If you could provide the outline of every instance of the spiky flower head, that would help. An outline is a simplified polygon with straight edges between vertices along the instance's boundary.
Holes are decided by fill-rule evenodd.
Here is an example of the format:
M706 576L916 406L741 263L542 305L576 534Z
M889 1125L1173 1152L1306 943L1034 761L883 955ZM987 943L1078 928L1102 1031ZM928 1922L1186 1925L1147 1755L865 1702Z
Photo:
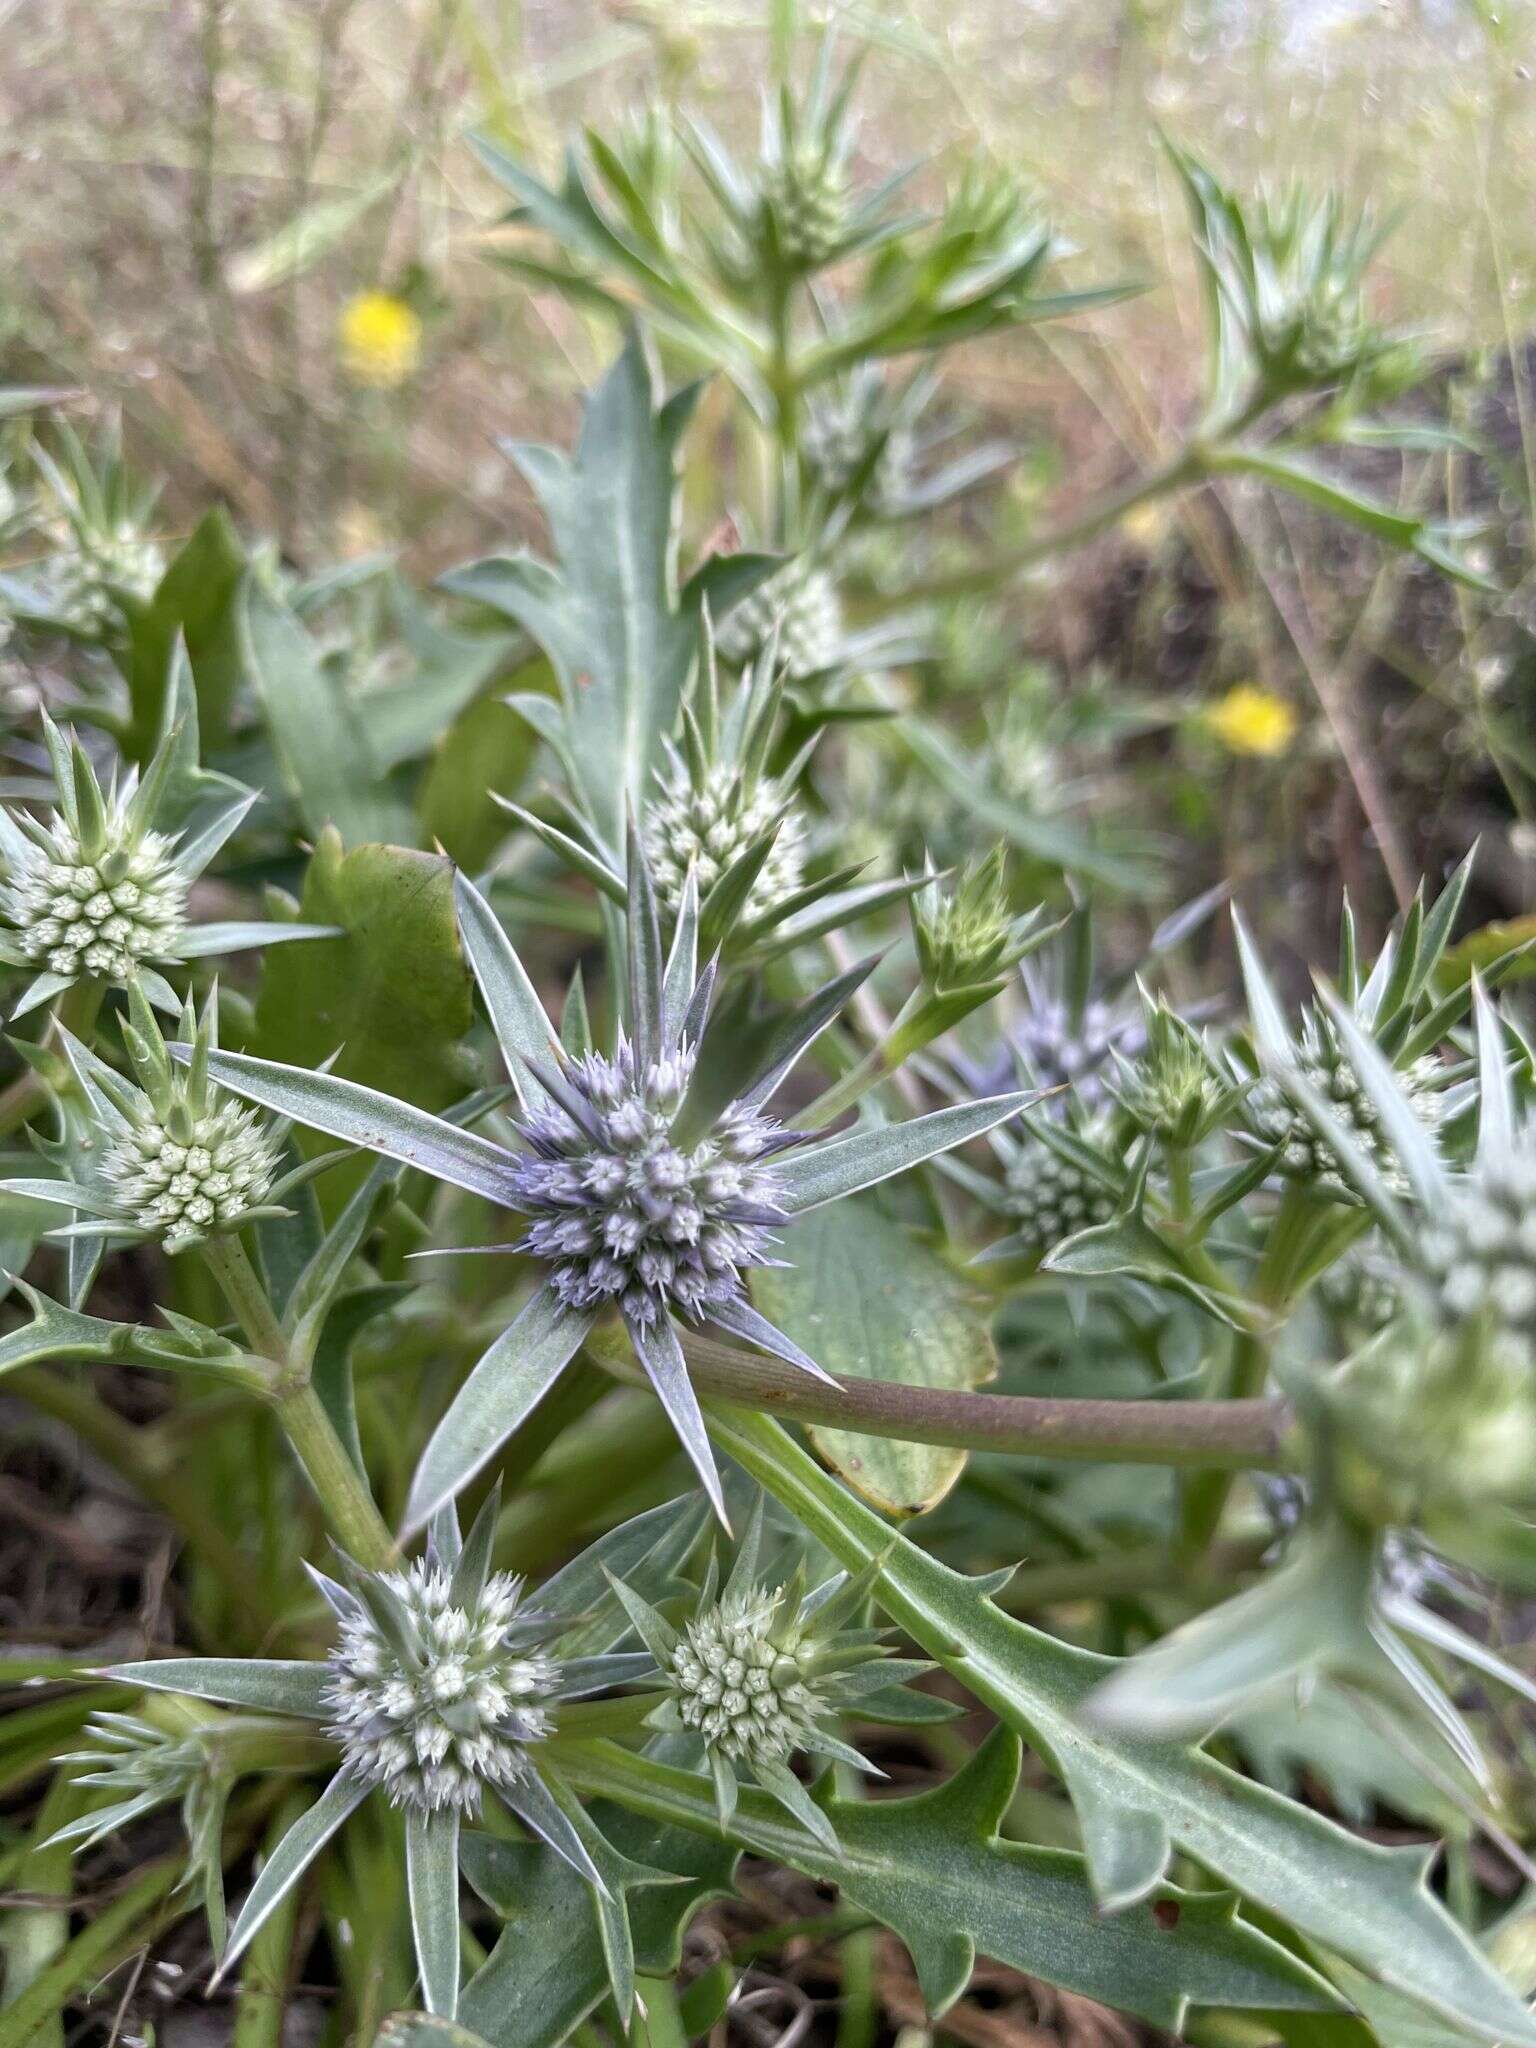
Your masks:
M58 456L39 446L32 452L52 499L52 530L58 548L45 565L38 609L52 623L92 639L109 635L121 627L124 598L142 604L154 594L166 570L165 551L150 528L157 490L135 478L122 460L119 431L113 422L90 449L67 427L58 428Z
M1066 1157L1042 1136L1028 1130L1012 1147L1005 1169L1002 1205L1015 1226L1008 1247L1024 1256L1043 1256L1077 1231L1112 1220L1117 1205L1113 1186L1077 1159ZM1107 1123L1088 1124L1081 1133L1084 1143L1097 1147L1108 1140Z
M1410 1524L1447 1509L1480 1510L1499 1502L1527 1503L1536 1495L1536 1385L1527 1333L1510 1331L1490 1316L1448 1324L1437 1316L1411 1312L1400 1316L1347 1362L1328 1391L1329 1407L1342 1424L1342 1486L1354 1511L1385 1526Z
M759 200L763 239L789 271L809 271L825 263L836 251L845 231L848 214L848 187L845 165L816 147L802 147L760 167Z
M1401 1192L1407 1186L1402 1167L1383 1127L1380 1115L1341 1046L1334 1025L1320 1009L1308 1008L1294 1043L1294 1063L1299 1077L1326 1104L1346 1132L1374 1164L1388 1187ZM1248 1115L1254 1134L1265 1144L1280 1147L1275 1170L1284 1178L1351 1203L1358 1199L1332 1147L1274 1077L1261 1078L1248 1095ZM1414 1113L1429 1131L1435 1128L1443 1113L1445 1071L1432 1056L1412 1061L1397 1077Z
M745 980L715 1007L716 960L699 969L701 910L690 883L665 949L654 883L637 827L630 825L625 855L622 1029L608 1051L592 1047L584 1002L569 1003L560 1040L488 903L461 877L456 888L465 950L500 1038L518 1099L515 1147L403 1107L375 1090L232 1053L210 1055L211 1076L249 1099L342 1139L401 1158L530 1219L518 1244L488 1248L531 1253L542 1270L513 1327L498 1335L425 1448L407 1514L419 1526L461 1488L613 1309L718 1511L724 1514L722 1489L688 1371L681 1326L706 1322L819 1378L823 1370L746 1299L743 1274L770 1261L776 1229L800 1210L856 1192L989 1131L1025 1105L1021 1091L822 1141L783 1128L765 1107L805 1049L840 1011L875 964L866 959L789 1009L764 1007L758 983Z
M74 1235L99 1234L117 1241L154 1240L173 1255L255 1220L284 1213L272 1205L286 1128L222 1091L208 1077L208 1060L217 1047L217 990L211 992L200 1018L189 1001L180 1016L180 1036L190 1055L186 1066L176 1067L141 989L133 985L121 1035L135 1079L117 1073L60 1026L61 1039L94 1134L69 1160L77 1170L87 1164L82 1186L63 1178L48 1184L54 1201L75 1208L83 1220L70 1227Z
M1139 1059L1133 1062L1117 1059L1118 1078L1115 1091L1120 1106L1136 1126L1168 1147L1188 1148L1198 1144L1225 1120L1245 1094L1245 1084L1235 1084L1216 1064L1201 1034L1160 1000L1142 991L1147 1043Z
M801 438L801 455L806 468L827 498L836 501L853 494L867 511L882 517L896 513L908 495L915 453L915 438L908 407L894 407L883 378L872 366L863 366L843 387L811 404Z
M1317 1289L1324 1307L1351 1349L1385 1329L1402 1309L1402 1278L1380 1244L1370 1241L1350 1248L1320 1278Z
M1447 1323L1480 1322L1536 1375L1536 1142L1526 1135L1518 1145L1480 1161L1470 1177L1454 1181L1417 1236L1418 1264L1431 1289L1435 1309Z
M735 606L721 622L715 641L723 659L742 668L771 652L789 680L805 680L836 665L842 642L842 612L835 583L826 568L797 556Z
M76 740L67 754L49 724L62 806L44 821L14 812L0 888L0 917L10 929L8 953L64 986L85 977L118 984L130 983L144 964L174 962L185 928L191 875L177 859L176 840L150 827L143 786L132 776L103 793L90 763Z
M989 855L969 863L951 889L932 879L913 898L913 935L924 983L936 991L958 991L996 980L1016 965L1027 945L1039 942L1039 910L1017 919L1012 914L1008 893L1006 851L1000 843Z
M485 1786L505 1791L532 1776L529 1748L545 1738L553 1725L550 1704L560 1691L560 1667L539 1645L520 1609L523 1582L509 1573L491 1573L472 1591L454 1587L454 1575L443 1564L418 1560L399 1570L378 1574L352 1573L355 1596L344 1609L325 1698L332 1717L329 1731L342 1749L345 1771L360 1783L383 1788L392 1804L425 1813L453 1809L468 1817L478 1814Z
M792 1756L807 1754L874 1768L836 1736L836 1718L881 1686L901 1682L928 1667L888 1661L887 1630L845 1627L858 1614L878 1574L877 1568L807 1590L803 1563L785 1580L762 1572L763 1509L759 1500L721 1588L718 1557L712 1556L701 1588L682 1626L675 1626L629 1587L615 1582L617 1592L656 1664L663 1701L650 1718L653 1726L697 1736L705 1748L723 1821L734 1808L738 1775L754 1779L825 1840L832 1840L829 1824L788 1768Z
M770 1157L790 1139L773 1119L744 1104L732 1104L694 1144L678 1144L672 1130L694 1070L695 1053L686 1043L648 1060L623 1038L612 1057L593 1052L563 1063L546 1102L530 1108L518 1123L527 1150L514 1159L509 1183L509 1202L533 1219L522 1247L548 1263L551 1284L565 1308L589 1312L614 1302L632 1325L649 1328L676 1311L695 1323L742 1299L742 1273L770 1260L775 1230L788 1219Z
M805 825L786 789L776 778L764 776L753 781L727 765L707 767L699 780L685 761L676 757L660 777L658 791L644 817L646 847L662 902L675 917L691 870L702 901L717 881L766 834L774 834L771 845L741 909L741 922L750 923L793 896L803 880L806 849Z

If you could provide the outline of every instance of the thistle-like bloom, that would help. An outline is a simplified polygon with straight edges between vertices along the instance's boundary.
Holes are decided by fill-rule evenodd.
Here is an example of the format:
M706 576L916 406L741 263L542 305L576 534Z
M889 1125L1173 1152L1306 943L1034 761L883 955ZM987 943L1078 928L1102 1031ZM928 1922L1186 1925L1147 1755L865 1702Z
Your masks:
M1143 996L1147 1047L1134 1063L1117 1058L1118 1076L1114 1092L1121 1108L1137 1127L1169 1148L1188 1149L1200 1144L1212 1131L1224 1125L1247 1093L1247 1082L1237 1082L1216 1063L1202 1035L1163 1002Z
M1002 1205L1015 1226L1007 1248L1020 1254L1044 1256L1071 1235L1087 1227L1108 1222L1115 1214L1116 1196L1113 1188L1079 1163L1055 1151L1046 1139L1032 1134L1015 1147L1006 1167ZM1101 1140L1106 1134L1102 1129L1095 1134Z
M845 232L848 208L848 185L845 168L836 158L811 148L799 148L761 168L759 192L764 238L788 270L805 271L819 267L835 252Z
M622 1038L614 1059L594 1052L566 1063L549 1101L529 1108L517 1125L528 1151L512 1162L510 1204L534 1219L521 1247L547 1263L552 1287L565 1309L583 1313L616 1301L629 1324L650 1330L672 1310L697 1323L743 1304L742 1273L771 1261L772 1233L789 1219L771 1157L797 1139L752 1107L732 1103L698 1144L680 1148L672 1131L695 1071L696 1055L688 1045L643 1064Z
M722 1824L728 1824L736 1803L738 1778L754 1780L824 1842L837 1846L829 1821L788 1767L793 1756L803 1754L849 1763L868 1773L875 1767L836 1735L837 1717L883 1687L898 1685L929 1667L923 1663L889 1661L885 1629L846 1629L879 1573L875 1568L853 1580L842 1575L808 1592L802 1564L787 1581L775 1583L759 1573L764 1523L759 1501L722 1589L715 1555L687 1620L677 1628L630 1587L615 1581L615 1590L656 1664L663 1701L649 1718L653 1726L699 1738L713 1776Z
M129 989L129 1018L123 1022L123 1042L136 1080L118 1074L60 1025L59 1037L95 1134L90 1148L76 1147L67 1162L77 1168L92 1161L87 1177L0 1182L2 1189L72 1209L80 1219L58 1235L102 1238L117 1243L156 1241L173 1255L253 1221L286 1213L273 1200L311 1169L277 1179L286 1129L221 1091L208 1077L208 1062L217 1045L217 991L211 992L200 1019L189 1001L180 1018L181 1036L193 1054L190 1067L175 1068L140 987Z
M117 427L110 428L94 448L88 448L71 429L57 427L58 458L41 446L33 446L33 459L51 492L54 516L48 523L59 549L45 561L34 613L40 623L96 640L120 633L125 602L142 605L154 595L166 569L166 553L150 526L158 491L134 476L123 462Z
M214 953L323 934L325 927L260 923L187 924L189 888L257 802L256 792L198 769L195 712L186 678L171 695L164 735L141 781L136 769L112 777L105 790L77 738L66 739L44 712L43 730L54 773L59 808L46 820L0 806L0 961L35 969L35 978L11 1013L16 1016L80 981L141 987L156 1006L176 1013L180 1003L159 969Z
M936 879L928 879L914 897L912 907L913 938L924 983L933 993L952 996L964 991L990 996L1004 986L1004 978L1030 949L1040 944L1049 934L1042 931L1039 905L1018 918L1012 914L1007 887L1005 850L1000 844L988 855L969 864L952 887L947 889Z
M833 668L839 659L843 634L842 611L835 582L827 569L798 556L734 606L721 622L715 639L720 655L727 661L743 669L769 650L790 680L801 682Z
M507 1573L491 1573L476 1593L454 1587L453 1575L440 1564L420 1560L371 1582L376 1596L340 1604L341 1635L331 1658L327 1703L334 1717L329 1730L343 1751L345 1771L358 1782L384 1788L392 1804L426 1813L452 1808L469 1818L479 1813L484 1786L505 1790L524 1782L532 1773L529 1749L550 1733L550 1703L560 1691L560 1667L519 1626L522 1581Z
M543 1268L535 1293L478 1364L430 1441L417 1473L408 1515L418 1527L488 1460L547 1390L608 1308L617 1310L638 1358L718 1509L724 1507L678 1330L704 1322L818 1375L821 1369L747 1301L742 1276L772 1257L772 1232L798 1214L889 1177L986 1131L1026 1105L1027 1093L962 1105L903 1122L812 1142L778 1126L768 1101L801 1053L842 1008L874 963L866 961L769 1027L734 1010L711 1015L715 967L697 968L699 913L694 884L686 886L668 956L664 957L653 879L637 834L630 831L626 1027L610 1053L561 1046L521 965L484 899L463 879L458 886L462 938L519 1096L514 1150L345 1080L233 1054L210 1054L208 1071L220 1084L304 1124L408 1163L530 1218L528 1233L509 1248L530 1252Z
M1432 1286L1438 1311L1450 1321L1481 1320L1521 1351L1532 1372L1536 1374L1536 1134L1524 1132L1505 1149L1485 1158L1469 1180L1452 1184L1446 1200L1435 1207L1418 1239L1419 1265Z
M742 916L746 923L765 915L794 894L804 880L805 827L787 791L777 779L765 776L749 787L740 772L724 766L711 769L698 784L680 759L669 767L644 818L646 846L662 902L674 915L681 902L688 875L692 870L701 901L715 884L763 835L772 834L772 843L746 899Z
M1295 1044L1295 1070L1304 1084L1329 1105L1342 1128L1396 1191L1405 1191L1407 1183L1391 1139L1352 1064L1343 1056L1335 1029L1324 1014L1310 1009L1304 1016ZM1248 1096L1248 1114L1255 1135L1265 1144L1279 1147L1275 1170L1284 1178L1350 1202L1357 1199L1335 1149L1275 1079L1261 1079ZM1433 1130L1443 1112L1445 1071L1432 1056L1414 1062L1399 1075L1404 1093L1426 1131Z
M102 1675L131 1686L282 1717L334 1742L340 1761L327 1787L268 1855L230 1933L220 1972L228 1970L334 1835L370 1794L379 1791L404 1815L412 1925L427 2009L451 2017L458 1997L458 1854L461 1822L479 1815L488 1796L498 1801L601 1894L607 1891L588 1844L602 1845L592 1823L544 1782L539 1753L554 1729L559 1703L650 1678L655 1668L648 1653L614 1650L630 1627L618 1601L592 1599L606 1556L622 1557L654 1583L664 1582L697 1540L702 1515L685 1502L670 1503L616 1530L544 1585L537 1610L524 1604L520 1579L490 1570L501 1498L494 1489L464 1543L451 1510L436 1517L424 1558L391 1570L371 1571L341 1556L336 1577L310 1572L339 1630L329 1659L306 1662L177 1657L117 1666ZM626 2005L633 1986L627 1975L614 1987ZM564 1642L578 1626L581 1642L567 1655Z

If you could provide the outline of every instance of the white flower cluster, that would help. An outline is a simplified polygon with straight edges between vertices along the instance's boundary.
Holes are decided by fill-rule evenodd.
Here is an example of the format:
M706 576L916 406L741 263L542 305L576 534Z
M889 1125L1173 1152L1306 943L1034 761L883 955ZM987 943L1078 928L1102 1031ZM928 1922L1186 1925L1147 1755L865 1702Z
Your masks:
M810 1678L810 1650L793 1631L777 1640L775 1626L782 1592L754 1587L725 1595L690 1621L683 1638L671 1654L669 1675L682 1722L730 1760L750 1763L782 1760L816 1738L815 1719L820 1702Z
M91 861L63 816L56 815L41 832L47 844L30 843L0 884L0 917L11 926L21 951L41 968L71 978L87 976L120 983L131 980L138 962L172 959L185 927L189 879L172 857L169 841L152 831L114 846L110 834L106 850Z
M1406 1179L1359 1078L1332 1035L1312 1016L1306 1018L1297 1047L1299 1074L1326 1103L1393 1190L1405 1191ZM1247 1098L1253 1130L1265 1143L1282 1145L1276 1169L1282 1176L1354 1199L1333 1149L1315 1133L1302 1111L1291 1103L1276 1082L1264 1078ZM1418 1118L1430 1129L1438 1122L1443 1107L1439 1089L1442 1071L1434 1058L1425 1058L1400 1071L1397 1078Z
M130 525L112 531L92 534L52 559L47 570L48 598L53 611L79 632L94 633L117 622L118 610L113 593L120 590L144 602L154 594L167 567L162 546Z
M772 642L777 629L776 653L779 664L791 680L804 679L836 664L842 639L841 607L834 582L826 570L795 560L785 565L728 613L717 630L717 648L724 659L742 668L755 661Z
M450 1575L440 1567L417 1561L404 1570L380 1575L379 1586L397 1618L397 1629L386 1632L362 1601L342 1626L341 1638L330 1660L332 1679L326 1698L335 1719L329 1731L344 1751L345 1769L359 1781L384 1788L393 1804L426 1812L456 1809L467 1816L478 1813L483 1785L510 1786L532 1775L528 1746L545 1738L552 1724L548 1703L559 1685L559 1665L538 1651L508 1649L507 1636L520 1602L521 1581L508 1573L491 1574L472 1608L452 1604Z
M760 179L760 202L764 215L771 220L778 251L788 265L812 269L832 255L844 231L846 216L846 187L840 168L814 151L797 151L763 167Z
M1116 1201L1112 1193L1078 1166L1063 1158L1041 1139L1029 1137L1009 1165L1006 1176L1006 1202L1024 1246L1043 1255L1078 1230L1111 1220Z
M1481 1166L1470 1181L1457 1185L1424 1229L1419 1241L1419 1256L1443 1314L1452 1321L1483 1319L1493 1331L1513 1339L1520 1360L1536 1367L1536 1150L1524 1149Z
M168 1251L175 1252L219 1230L232 1228L267 1198L278 1166L278 1145L260 1114L227 1099L210 1102L202 1114L162 1117L144 1095L104 1153L99 1170L102 1184L120 1206L126 1220L160 1238Z
M692 868L701 901L722 873L769 827L786 800L782 785L765 777L747 792L737 771L723 766L710 771L702 786L696 786L681 763L664 781L645 818L645 845L659 897L674 912L680 903L688 871ZM771 910L801 886L805 859L805 828L797 812L787 814L746 900L744 920L749 922Z
M870 457L872 441L879 424L856 396L849 402L822 405L811 410L800 442L806 465L830 496L840 497ZM889 430L877 458L872 461L861 497L874 512L889 512L899 504L913 463L913 439L910 429L898 423Z

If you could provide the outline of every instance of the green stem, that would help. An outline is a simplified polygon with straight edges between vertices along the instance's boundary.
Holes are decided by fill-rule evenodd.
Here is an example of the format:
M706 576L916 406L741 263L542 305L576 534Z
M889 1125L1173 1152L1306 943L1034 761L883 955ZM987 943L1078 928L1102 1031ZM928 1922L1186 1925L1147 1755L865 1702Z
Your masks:
M313 1386L306 1384L277 1401L277 1415L321 1505L331 1532L346 1554L370 1570L385 1570L396 1560L396 1546L362 1475L338 1436Z
M1186 1484L1181 1521L1181 1546L1186 1558L1196 1555L1212 1543L1219 1529L1229 1499L1235 1475L1232 1470L1216 1470L1192 1475ZM1238 1332L1234 1340L1228 1383L1230 1398L1211 1404L1219 1408L1266 1406L1260 1397L1268 1377L1269 1357L1267 1344L1251 1332Z
M368 1569L385 1570L394 1559L396 1546L361 1473L341 1441L304 1368L292 1356L290 1346L260 1278L237 1236L211 1238L202 1248L203 1259L218 1282L251 1348L275 1367L270 1387L278 1419L319 1501L333 1536L348 1554Z
M1143 1463L1193 1468L1285 1469L1290 1419L1289 1405L1279 1399L1180 1401L1052 1398L965 1392L857 1377L822 1382L780 1361L685 1330L682 1343L697 1392L791 1419L899 1440L1072 1460ZM630 1378L638 1372L626 1348L602 1332L588 1340L587 1353L617 1377Z

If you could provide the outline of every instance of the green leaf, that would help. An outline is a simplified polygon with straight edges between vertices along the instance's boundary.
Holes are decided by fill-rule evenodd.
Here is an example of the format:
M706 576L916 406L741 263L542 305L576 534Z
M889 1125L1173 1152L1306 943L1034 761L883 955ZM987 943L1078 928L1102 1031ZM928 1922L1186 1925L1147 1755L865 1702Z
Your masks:
M216 750L228 740L231 713L244 673L240 632L240 598L247 562L245 551L225 511L217 507L205 515L167 569L150 602L128 613L128 643L124 666L131 708L124 749L141 764L149 761L161 733L178 639L185 647L193 677L200 729L205 745Z
M608 1973L591 1892L570 1866L546 1849L472 1833L465 1835L461 1858L467 1880L505 1922L490 1959L465 1988L460 2006L461 2021L477 2029L494 2048L557 2048L608 1992ZM591 1815L613 1850L674 1879L634 1876L622 1883L639 1971L668 1978L680 1967L683 1932L701 1905L728 1892L739 1852L728 1843L669 1828L599 1803Z
M1272 448L1260 449L1216 450L1209 459L1210 467L1219 472L1252 475L1400 550L1415 553L1454 579L1484 591L1498 591L1497 583L1472 567L1457 549L1457 533L1443 523L1394 509L1326 476L1300 455Z
M409 812L386 790L361 711L296 616L253 575L245 577L241 610L241 643L244 662L262 708L282 779L311 837L332 826L350 846L408 836Z
M331 1711L323 1696L331 1678L325 1662L226 1658L165 1658L111 1665L102 1674L123 1685L213 1701L220 1704L320 1721L330 1719Z
M972 1582L909 1543L825 1474L770 1421L743 1411L716 1411L712 1424L718 1443L784 1504L851 1572L882 1559L873 1596L899 1626L1054 1765L1074 1797L1096 1892L1111 1911L1142 1898L1161 1880L1174 1842L1204 1868L1379 1981L1495 2043L1536 2045L1536 2022L1426 1887L1427 1852L1387 1848L1357 1839L1321 1816L1250 1782L1193 1748L1093 1733L1083 1715L1090 1694L1118 1668L1117 1662L1058 1641L1005 1614Z
M1085 1278L1122 1276L1181 1293L1233 1329L1248 1327L1240 1298L1226 1296L1192 1278L1179 1265L1174 1251L1140 1216L1129 1214L1083 1229L1057 1245L1042 1262L1042 1271Z
M516 451L550 521L559 573L529 561L505 558L482 561L445 578L446 587L491 605L522 625L547 653L560 680L567 742L591 819L608 844L623 844L626 808L642 810L664 737L671 732L698 643L697 616L681 604L676 583L675 449L692 403L687 392L659 407L651 370L640 340L632 334L616 363L588 400L574 458L532 447Z
M458 1853L460 1829L457 1809L425 1814L413 1809L406 1816L406 1856L409 1906L423 1997L430 2013L452 2019L457 2008L459 1977Z
M588 1334L595 1317L565 1310L550 1285L541 1286L479 1359L428 1442L414 1476L406 1512L407 1528L420 1528L480 1470L546 1394Z
M753 1276L753 1295L770 1320L834 1375L890 1377L908 1384L955 1389L973 1388L994 1375L997 1362L986 1314L975 1294L936 1251L870 1203L856 1200L826 1208L798 1222L784 1236L785 1269L763 1269ZM944 1497L965 1468L965 1451L818 1427L810 1433L819 1451L863 1496L885 1511L906 1516L924 1512Z
M345 853L336 831L322 833L305 876L300 912L304 919L340 927L345 936L275 950L266 958L251 1052L312 1070L338 1053L332 1072L421 1109L440 1110L466 1092L467 1066L461 1045L473 1022L471 988L454 914L453 870L444 857L388 845L365 845ZM361 1163L327 1180L327 1196L355 1188L367 1170Z
M1039 1099L1039 1091L1024 1090L933 1111L905 1121L862 1128L842 1137L819 1141L788 1155L775 1170L785 1191L784 1207L798 1215L871 1187L974 1139L1019 1113Z
M998 1830L1016 1789L1021 1753L1017 1736L998 1728L961 1770L937 1789L908 1798L825 1802L836 1844L825 1846L788 1821L767 1796L744 1786L727 1831L741 1845L839 1888L842 1898L888 1925L909 1948L929 2010L940 2015L964 1992L978 1954L1176 2030L1190 2004L1235 2008L1327 2010L1337 2002L1322 1979L1262 1933L1237 1921L1232 1897L1161 1888L1157 1897L1107 1919L1099 1908L1079 1854L1000 1840ZM703 1776L596 1743L577 1746L561 1763L571 1780L665 1822L718 1829L712 1785Z

